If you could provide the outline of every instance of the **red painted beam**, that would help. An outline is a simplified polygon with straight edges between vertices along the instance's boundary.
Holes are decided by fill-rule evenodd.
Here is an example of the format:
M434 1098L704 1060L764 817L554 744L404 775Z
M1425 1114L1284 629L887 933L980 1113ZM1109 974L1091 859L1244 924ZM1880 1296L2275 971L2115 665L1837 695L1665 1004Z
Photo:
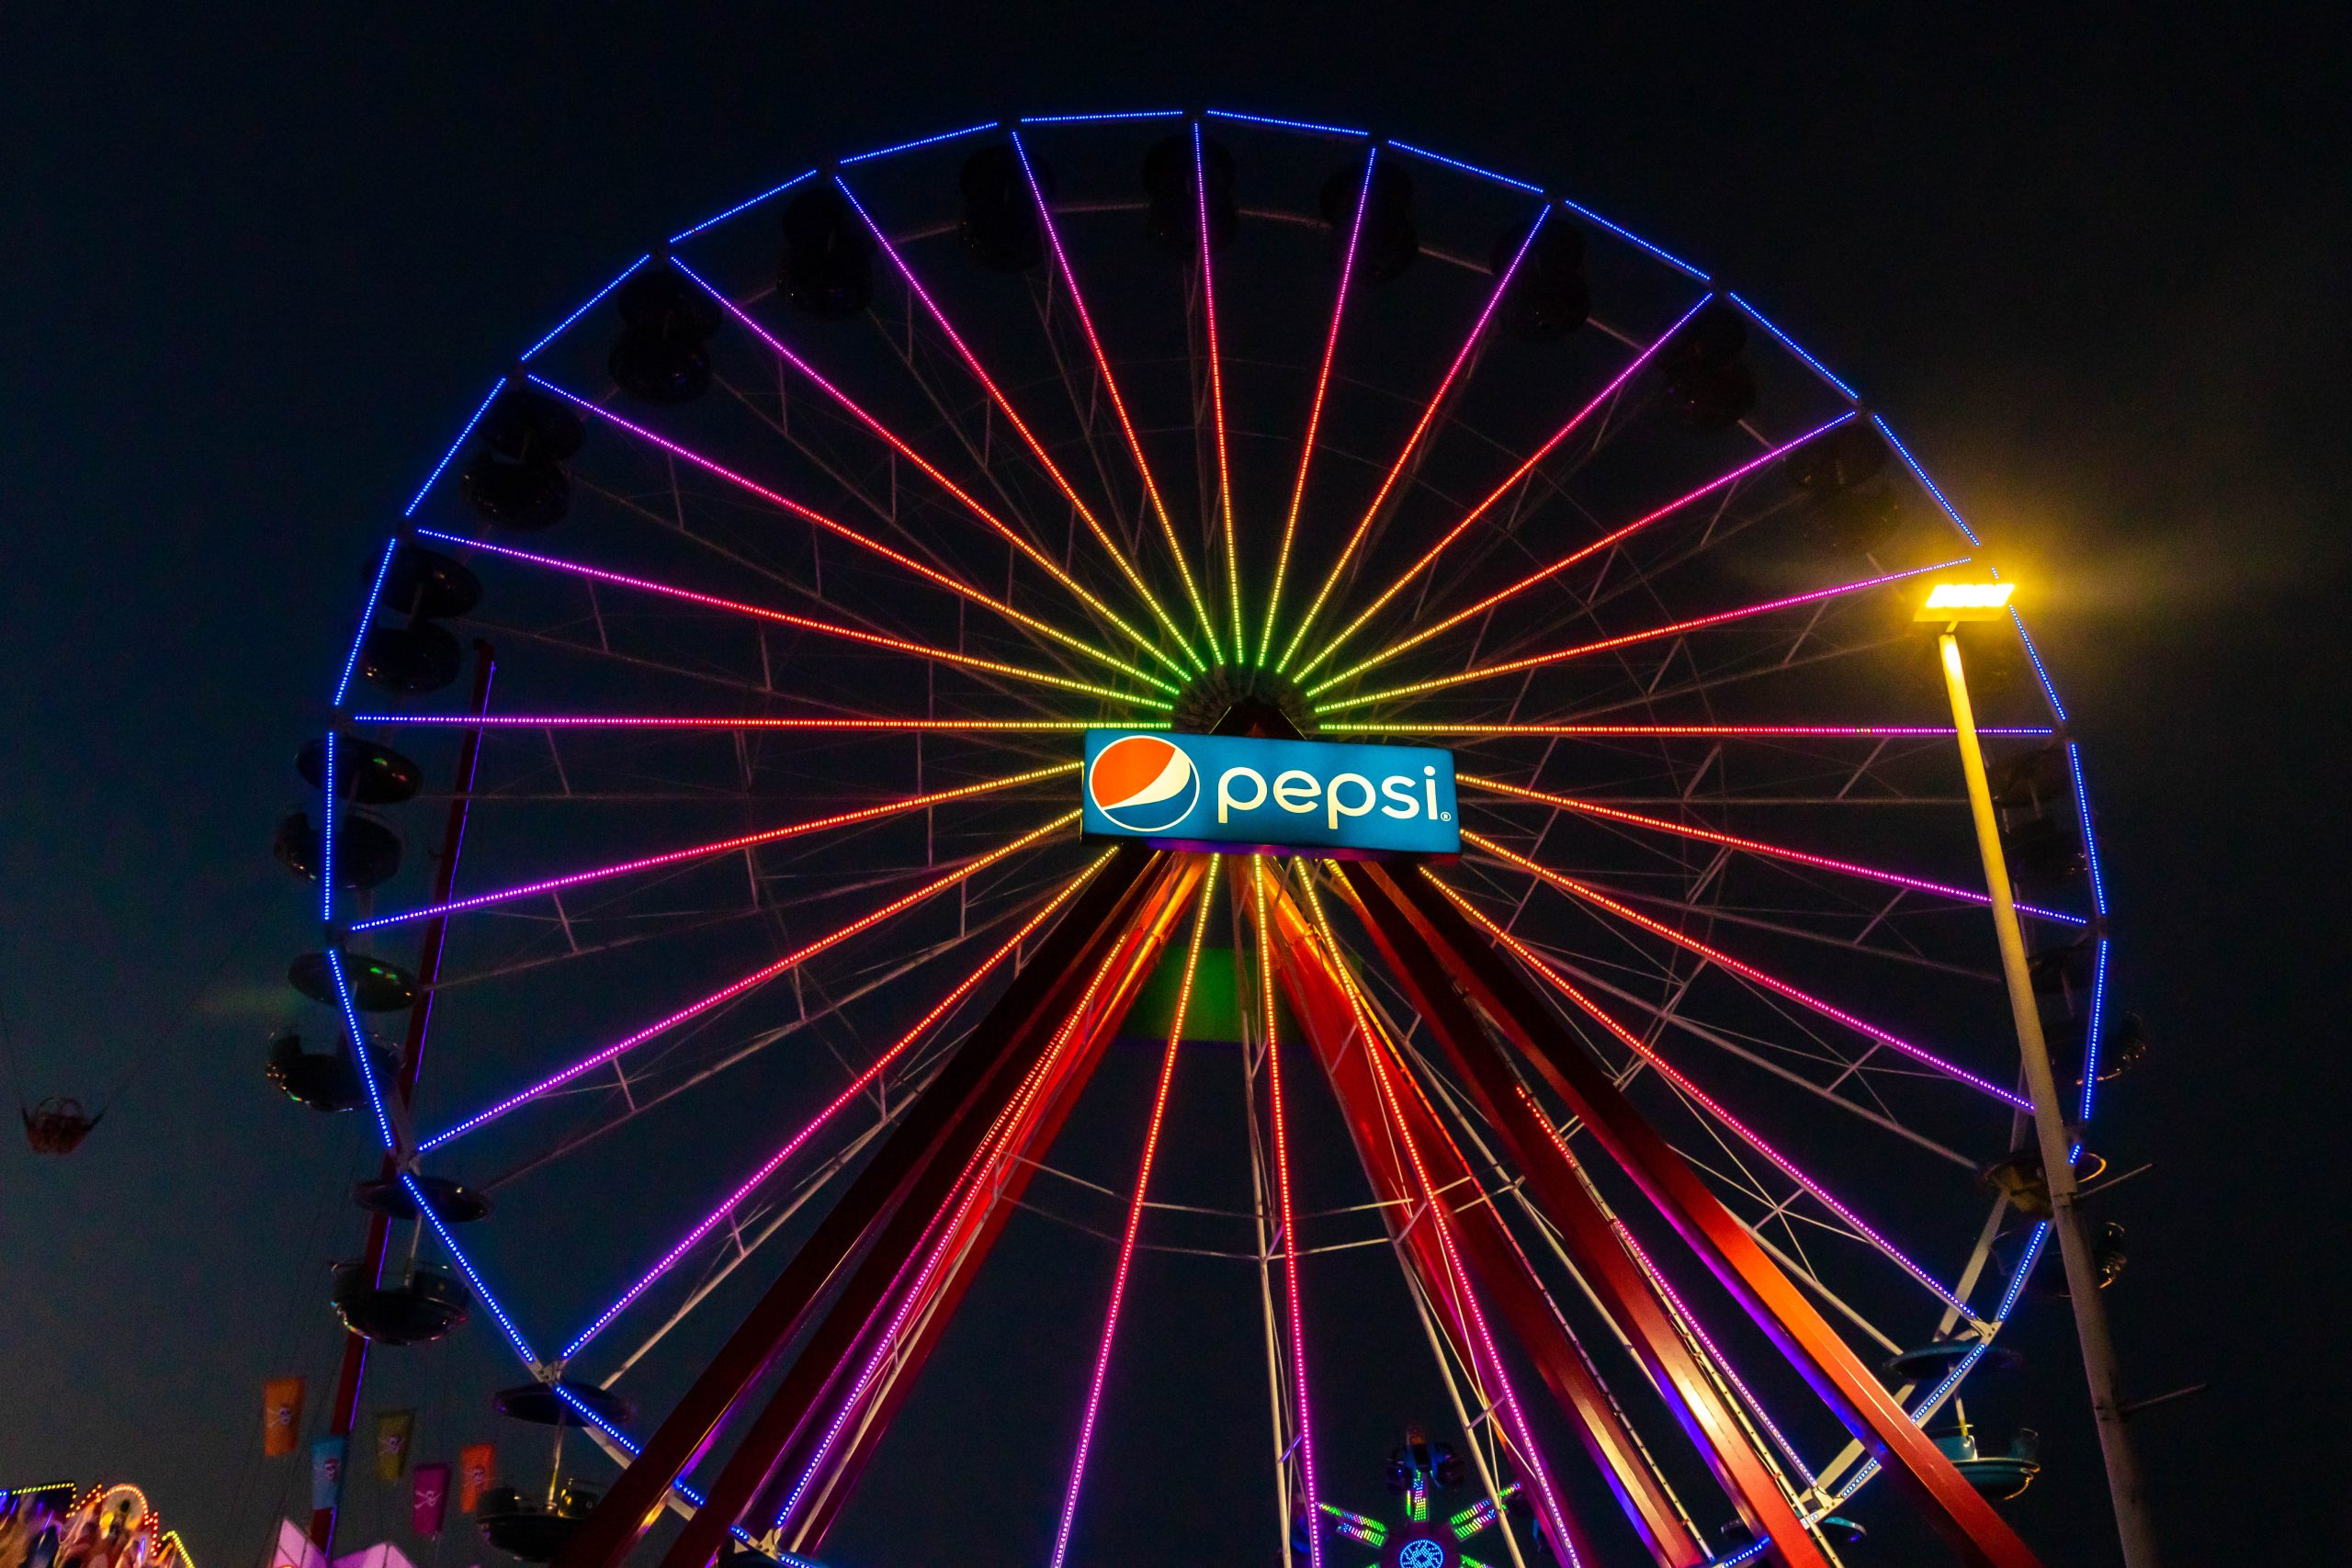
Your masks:
M1674 1149L1654 1130L1557 1019L1514 965L1496 952L1424 876L1410 873L1387 878L1396 902L1434 957L1517 1047L1729 1292L1971 1568L2040 1568L2039 1560L1915 1424L1840 1337Z
M1019 1084L1022 1073L999 1071L1009 1063L1032 1061L1040 1043L1036 1020L1065 996L1067 979L1132 912L1163 858L1138 841L1124 846L1071 905L1038 949L697 1378L555 1561L557 1568L616 1568L657 1516L672 1487L715 1438L723 1422L803 1329L866 1241L920 1186L933 1204L980 1142L986 1128Z

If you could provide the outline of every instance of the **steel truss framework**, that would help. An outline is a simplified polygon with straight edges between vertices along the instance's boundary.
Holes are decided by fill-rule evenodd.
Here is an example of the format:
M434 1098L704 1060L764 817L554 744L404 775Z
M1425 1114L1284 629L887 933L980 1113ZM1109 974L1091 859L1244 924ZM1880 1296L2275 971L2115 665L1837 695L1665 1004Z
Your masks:
M1024 1213L1100 1237L1112 1275L1050 1556L1072 1554L1139 1253L1246 1266L1261 1318L1279 1552L1320 1565L1352 1543L1310 1413L1334 1361L1307 1330L1324 1260L1371 1247L1393 1255L1494 1520L1520 1568L1529 1531L1572 1562L1836 1562L1825 1519L1882 1472L1965 1562L2017 1568L2034 1558L1923 1433L1996 1340L2042 1247L1996 1201L1962 1255L1928 1262L1894 1237L1973 1197L1973 1170L2016 1143L2028 1104L2005 1049L1982 879L1971 881L1949 730L1903 608L1923 578L1980 546L1882 418L1728 288L1560 196L1363 132L1217 112L1045 118L965 129L813 171L673 237L536 343L473 413L380 557L334 694L321 873L331 973L345 1029L364 1039L355 964L421 932L421 989L391 1082L355 1054L390 1175L519 1358L621 1467L559 1568L615 1568L667 1511L663 1568L703 1568L731 1544L795 1563L821 1553L1001 1237ZM1080 730L1199 724L1204 701L1223 728L1450 743L1463 754L1461 863L1383 866L1080 845L1070 804ZM661 1157L662 1128L731 1085L788 1109L705 1193L645 1214L683 1229L560 1345L538 1343L424 1196L426 1167L525 1197L551 1165ZM412 897L339 890L336 781L356 737L458 748L440 856ZM2091 1113L2109 957L2103 889L2067 718L2019 621L1988 735L2018 754L2055 747L2090 878L2019 908L2049 950L2079 943L2086 995L2077 1123ZM1244 1095L1245 1207L1179 1201L1164 1137L1201 967L1229 948ZM465 560L490 589L462 617L507 660L462 709L356 695L415 547ZM525 390L578 415L589 444L562 471L572 515L546 536L458 522L494 404ZM654 275L709 306L708 388L690 413L610 392L596 307ZM868 309L817 324L745 277L770 264L749 220L827 189L872 265ZM1179 978L1131 1174L1064 1168L1056 1144L1157 974ZM1036 265L986 297L954 276L933 187L977 147L1004 149L1035 234ZM1784 472L1855 431L1876 436L1908 521L1862 547L1796 552L1837 518ZM1706 321L1747 323L1762 410L1695 446L1658 418ZM573 1381L606 1332L669 1307L600 1377L662 1364L701 1312L734 1325L673 1373L683 1391L636 1433ZM1595 310L1568 359L1538 363L1505 332L1566 230L1583 236ZM1301 1126L1334 1106L1363 1189L1325 1208L1301 1193ZM1394 310L1393 175L1427 180L1414 308ZM1929 1336L1969 1348L1936 1387L1887 1386L1865 1360ZM418 1099L428 1026L570 1042L452 1061ZM1149 203L1116 197L1084 137L1174 166ZM544 1278L559 1255L492 1236L499 1279ZM1860 1182L1845 1145L1859 1138L1906 1173L1894 1190ZM348 1432L368 1358L353 1336L333 1411ZM1120 259L1143 216L1173 258L1153 272ZM1216 172L1228 141L1267 175L1237 195ZM386 1284L401 1268L381 1218L362 1263ZM1333 168L1319 210L1279 197ZM743 1269L776 1236L780 1269ZM1748 1545L1715 1546L1721 1509Z

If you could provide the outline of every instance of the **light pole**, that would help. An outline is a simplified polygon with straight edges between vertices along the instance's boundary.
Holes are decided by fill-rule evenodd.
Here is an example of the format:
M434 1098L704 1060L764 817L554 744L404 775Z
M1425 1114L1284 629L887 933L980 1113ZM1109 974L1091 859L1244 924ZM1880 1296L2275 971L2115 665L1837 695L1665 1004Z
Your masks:
M1939 651L1995 922L2001 962L2027 1079L2042 1170L2081 1348L2126 1568L2156 1568L2158 1559L2120 1389L2116 1361L2094 1259L2083 1227L2074 1171L2075 1145L2064 1120L2029 974L2027 957L1956 635L1961 622L2006 619L2013 583L1938 583L1914 618L1940 626Z

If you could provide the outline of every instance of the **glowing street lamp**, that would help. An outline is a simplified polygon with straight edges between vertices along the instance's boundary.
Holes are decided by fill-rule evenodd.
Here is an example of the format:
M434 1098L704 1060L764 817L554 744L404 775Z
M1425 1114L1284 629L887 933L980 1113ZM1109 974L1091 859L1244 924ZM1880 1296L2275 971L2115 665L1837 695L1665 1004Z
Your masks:
M1940 626L1939 650L1996 926L2001 962L2026 1075L2052 1225L2056 1231L2127 1568L2154 1568L2158 1559L2144 1509L2138 1467L2125 1424L2128 1410L2120 1395L2116 1362L2095 1262L2083 1229L2073 1168L2076 1150L2064 1121L2030 976L2026 953L1960 652L1960 624L2008 619L2015 584L2007 581L1946 582L1934 584L1915 615L1916 622Z

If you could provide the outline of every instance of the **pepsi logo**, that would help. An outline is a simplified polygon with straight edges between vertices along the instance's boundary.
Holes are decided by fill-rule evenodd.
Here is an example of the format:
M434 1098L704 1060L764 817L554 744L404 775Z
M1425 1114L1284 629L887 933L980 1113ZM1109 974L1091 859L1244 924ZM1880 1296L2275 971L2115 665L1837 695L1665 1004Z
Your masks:
M1136 735L1117 739L1099 752L1086 778L1091 803L1110 821L1127 831L1148 833L1170 829L1190 814L1201 795L1200 773L1186 750L1170 740L1155 735Z

